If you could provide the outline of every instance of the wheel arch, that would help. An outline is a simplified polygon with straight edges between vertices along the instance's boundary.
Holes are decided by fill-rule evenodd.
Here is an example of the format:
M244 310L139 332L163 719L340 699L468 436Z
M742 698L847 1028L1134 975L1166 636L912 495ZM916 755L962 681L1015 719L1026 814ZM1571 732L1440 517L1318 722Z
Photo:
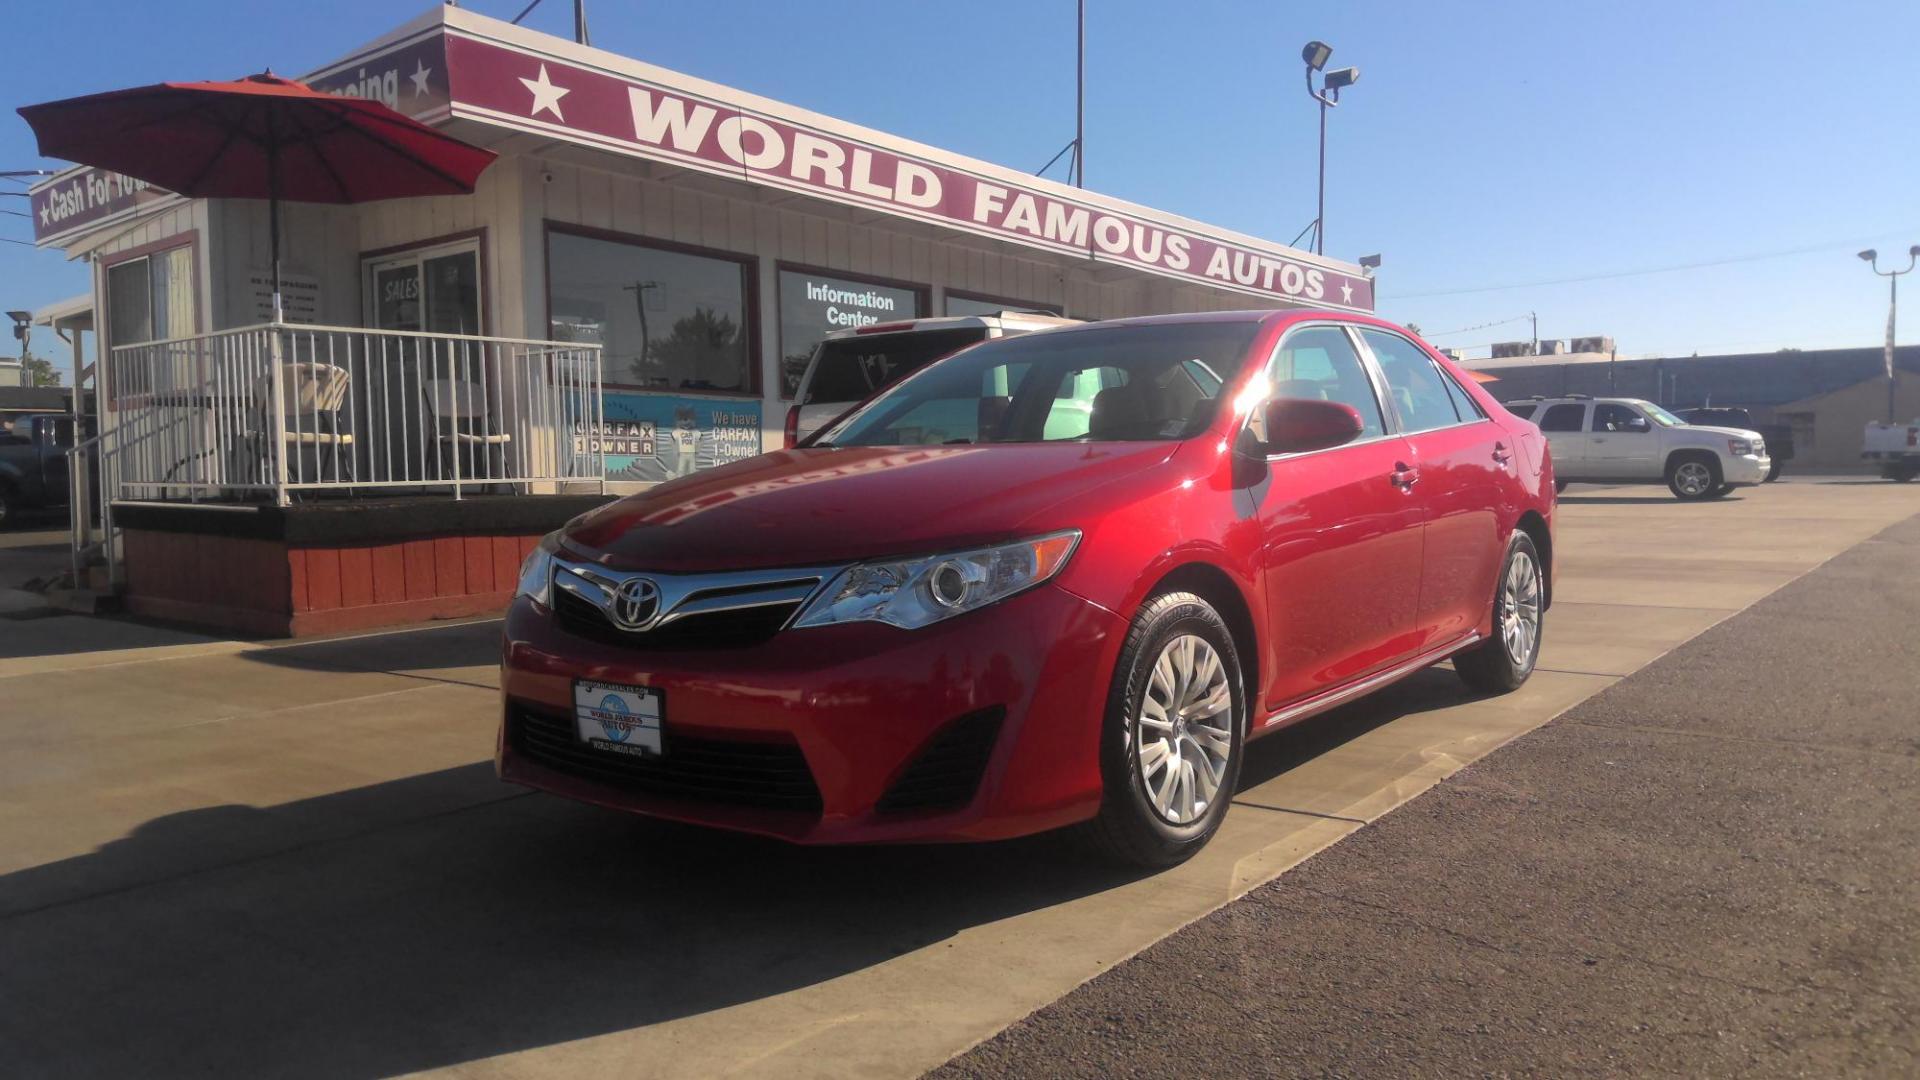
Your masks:
M1669 452L1662 466L1662 477L1669 475L1678 462L1688 459L1697 459L1709 462L1716 471L1723 476L1725 471L1718 455L1712 450L1701 447L1680 447Z
M1240 665L1246 698L1251 712L1259 700L1260 674L1260 644L1250 605L1239 586L1227 572L1214 564L1191 560L1172 568L1162 575L1145 594L1147 598L1171 591L1187 591L1206 599L1218 611L1230 630Z
M1543 612L1551 607L1553 595L1554 567L1553 539L1551 531L1544 517L1538 511L1530 509L1521 514L1515 525L1515 529L1526 534L1533 543L1542 563L1543 571L1542 576L1544 584L1542 604Z

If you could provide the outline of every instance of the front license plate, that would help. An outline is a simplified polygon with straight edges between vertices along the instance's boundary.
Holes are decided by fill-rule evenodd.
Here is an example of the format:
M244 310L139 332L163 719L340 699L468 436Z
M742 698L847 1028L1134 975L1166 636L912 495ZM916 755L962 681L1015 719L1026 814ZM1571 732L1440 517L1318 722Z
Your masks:
M597 749L632 756L655 756L663 753L662 729L663 697L658 689L576 679L574 686L576 728L579 739Z

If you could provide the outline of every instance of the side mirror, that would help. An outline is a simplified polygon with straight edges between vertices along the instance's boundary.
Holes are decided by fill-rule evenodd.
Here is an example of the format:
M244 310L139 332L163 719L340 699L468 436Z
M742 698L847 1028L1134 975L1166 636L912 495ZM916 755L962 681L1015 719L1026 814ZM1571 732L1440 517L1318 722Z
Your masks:
M1646 417L1636 416L1627 420L1626 430L1637 433L1646 433L1651 431L1651 423Z
M1267 435L1265 449L1268 454L1302 453L1345 445L1360 436L1365 427L1357 410L1346 404L1314 399L1278 398L1265 403L1263 415Z

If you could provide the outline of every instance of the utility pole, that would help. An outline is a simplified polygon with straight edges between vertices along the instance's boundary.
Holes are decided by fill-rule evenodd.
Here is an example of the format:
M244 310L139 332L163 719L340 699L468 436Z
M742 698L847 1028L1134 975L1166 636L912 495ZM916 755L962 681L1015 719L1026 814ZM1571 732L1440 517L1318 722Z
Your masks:
M1897 281L1898 277L1913 270L1920 259L1920 243L1909 248L1910 262L1907 268L1897 271L1879 271L1877 265L1877 251L1870 249L1859 252L1858 257L1868 262L1874 273L1889 278L1889 309L1884 350L1884 365L1887 384L1887 423L1891 425L1898 422L1895 415L1896 409L1897 370L1895 364L1895 343L1897 300Z
M1085 188L1084 161L1084 96L1085 80L1084 76L1085 40L1085 0L1079 0L1077 22L1076 101L1076 133L1074 143L1074 181L1077 187Z
M574 16L576 36L576 42L584 46L591 44L588 30L585 6L585 0L574 0Z
M1536 356L1539 355L1539 342L1537 312L1530 312L1529 316L1531 323L1531 353Z

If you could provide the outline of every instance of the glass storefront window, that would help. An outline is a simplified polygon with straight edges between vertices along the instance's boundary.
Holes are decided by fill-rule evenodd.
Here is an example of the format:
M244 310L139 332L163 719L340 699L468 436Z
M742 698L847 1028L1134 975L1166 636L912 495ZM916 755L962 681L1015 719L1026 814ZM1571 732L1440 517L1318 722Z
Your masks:
M779 273L780 350L781 397L792 399L814 350L830 331L919 318L923 313L921 290L783 268Z
M997 315L1005 311L1014 311L1060 315L1062 310L1056 305L1027 303L979 298L949 291L945 296L945 313L949 316L974 316Z
M608 385L665 390L755 393L755 365L750 345L750 260L694 253L556 230L548 232L548 293L551 337L557 341L597 342L603 345L603 379Z

